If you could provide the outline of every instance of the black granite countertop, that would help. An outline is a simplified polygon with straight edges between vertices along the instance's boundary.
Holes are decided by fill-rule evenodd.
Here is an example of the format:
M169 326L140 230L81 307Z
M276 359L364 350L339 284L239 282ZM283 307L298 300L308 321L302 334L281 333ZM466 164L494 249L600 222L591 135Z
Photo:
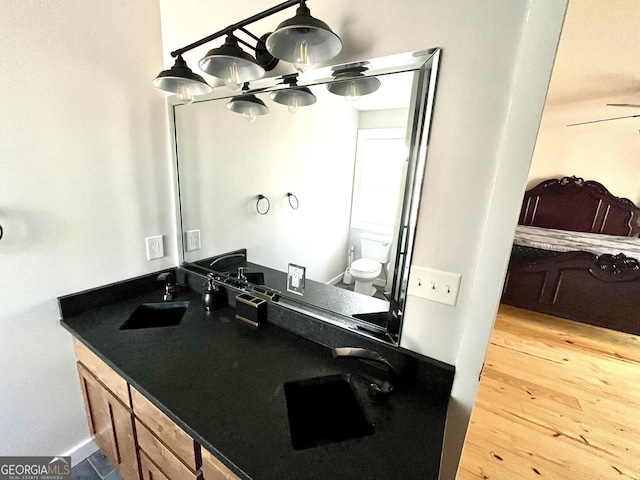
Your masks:
M387 349L393 364L401 363L398 385L392 394L374 400L367 395L368 382L357 375L352 375L352 381L367 418L374 426L374 435L302 450L292 448L283 383L338 373L354 373L354 362L334 361L328 348L272 324L256 329L234 319L234 310L228 307L206 313L199 294L188 290L180 291L176 299L190 304L180 324L172 327L120 330L120 326L140 304L161 301L163 291L157 290L101 306L88 302L89 312L78 307L85 299L66 298L74 306L63 310L62 325L112 367L202 445L216 455L239 475L253 479L437 479L453 368L401 350L381 345L378 351L384 355ZM354 345L358 339L345 337L344 341Z

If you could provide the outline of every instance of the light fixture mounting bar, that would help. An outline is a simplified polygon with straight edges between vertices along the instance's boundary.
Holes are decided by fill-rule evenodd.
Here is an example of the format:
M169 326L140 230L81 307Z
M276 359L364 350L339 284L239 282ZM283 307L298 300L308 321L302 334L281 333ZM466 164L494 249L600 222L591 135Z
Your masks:
M243 27L239 28L239 30L240 30L252 38L257 41L260 41L260 38L255 35Z
M171 52L171 56L174 58L184 53L207 43L233 31L244 27L250 24L268 17L292 6L304 3L304 0L289 0L270 8L227 27L197 41L191 44Z
M240 43L254 50L255 52L256 47L252 45L246 41L234 35L235 40Z

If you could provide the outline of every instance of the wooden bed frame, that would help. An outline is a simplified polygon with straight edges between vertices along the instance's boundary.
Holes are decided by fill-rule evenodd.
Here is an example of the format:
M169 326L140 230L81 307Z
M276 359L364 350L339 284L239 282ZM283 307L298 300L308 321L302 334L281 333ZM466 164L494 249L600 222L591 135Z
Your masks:
M519 307L566 318L619 331L640 335L640 262L623 254L613 255L604 254L598 256L590 253L578 252L556 253L534 261L522 262L511 256L501 302ZM564 177L543 182L525 193L519 224L547 228L621 236L640 237L640 209L628 199L615 197L600 183L575 177Z

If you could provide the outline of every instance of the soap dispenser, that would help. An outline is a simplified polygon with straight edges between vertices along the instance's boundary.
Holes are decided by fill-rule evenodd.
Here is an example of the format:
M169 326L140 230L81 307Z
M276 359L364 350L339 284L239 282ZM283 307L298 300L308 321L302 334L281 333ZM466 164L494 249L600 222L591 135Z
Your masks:
M208 278L205 283L206 287L203 293L202 299L206 310L209 311L217 309L225 305L226 303L226 296L225 292L221 288L214 284L213 278Z

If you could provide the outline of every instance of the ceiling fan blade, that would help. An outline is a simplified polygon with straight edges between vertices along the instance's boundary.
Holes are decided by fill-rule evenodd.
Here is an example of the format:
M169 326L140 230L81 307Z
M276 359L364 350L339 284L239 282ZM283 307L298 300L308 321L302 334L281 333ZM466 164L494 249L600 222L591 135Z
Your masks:
M640 108L640 104L635 104L625 103L617 104L613 103L615 104L607 104L607 106L623 107Z
M640 113L635 115L631 115L604 119L590 121L571 124L567 125L567 127L577 126L595 123L604 122L628 118L633 118L640 117Z

